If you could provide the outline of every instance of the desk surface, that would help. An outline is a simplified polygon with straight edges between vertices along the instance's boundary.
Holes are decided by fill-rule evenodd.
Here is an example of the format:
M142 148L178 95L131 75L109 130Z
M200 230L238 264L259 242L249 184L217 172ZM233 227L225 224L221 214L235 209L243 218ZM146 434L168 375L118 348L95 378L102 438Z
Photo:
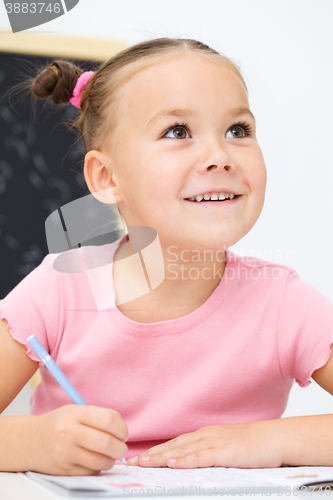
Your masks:
M30 479L26 478L20 474L12 473L0 473L0 500L54 500L69 499L72 497L66 496L60 496L37 483L33 483ZM258 500L264 500L265 498L268 500L286 499L293 500L305 498L318 500L319 499L333 500L333 490L329 496L319 492L303 491L298 496L294 495L280 495L273 493L265 495L259 494L253 494L249 497ZM237 499L244 499L245 495L228 495L230 500ZM172 500L184 500L185 495L172 495ZM143 495L136 495L137 498L143 498ZM200 498L200 496L196 496L192 495L192 498ZM168 498L168 496L162 496L159 498ZM122 494L117 498L124 498ZM224 498L222 497L216 496L213 498ZM90 496L90 500L94 500L94 498ZM75 500L80 500L77 496ZM86 498L82 500L87 500L87 496Z
M54 494L43 488L36 485L26 479L19 474L13 473L0 473L0 500L53 500L56 498Z

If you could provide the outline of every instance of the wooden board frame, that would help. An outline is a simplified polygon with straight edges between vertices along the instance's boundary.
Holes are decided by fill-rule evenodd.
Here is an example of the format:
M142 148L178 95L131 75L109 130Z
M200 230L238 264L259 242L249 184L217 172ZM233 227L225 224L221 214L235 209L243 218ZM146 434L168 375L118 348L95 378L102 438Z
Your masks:
M32 33L16 33L0 31L0 52L13 53L20 55L26 55L50 57L61 57L73 59L77 59L99 61L104 61L129 46L125 41L94 39L95 38L72 37L60 35Z

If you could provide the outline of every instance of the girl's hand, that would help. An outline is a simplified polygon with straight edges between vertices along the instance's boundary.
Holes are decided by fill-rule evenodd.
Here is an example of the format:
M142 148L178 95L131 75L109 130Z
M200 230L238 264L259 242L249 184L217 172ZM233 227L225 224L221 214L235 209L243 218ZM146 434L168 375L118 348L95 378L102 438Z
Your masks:
M128 448L124 441L128 434L127 427L118 412L110 409L94 406L85 406L70 404L39 416L32 420L29 436L24 436L28 441L28 445L25 449L27 470L54 475L94 475L101 471L112 468L116 459L121 459L127 454Z
M135 462L128 460L128 465L139 465L143 467L197 468L212 467L245 468L275 468L283 464L283 453L281 447L281 440L274 429L274 420L235 424L219 425L204 427L194 432L184 434L163 444L155 446L140 454Z

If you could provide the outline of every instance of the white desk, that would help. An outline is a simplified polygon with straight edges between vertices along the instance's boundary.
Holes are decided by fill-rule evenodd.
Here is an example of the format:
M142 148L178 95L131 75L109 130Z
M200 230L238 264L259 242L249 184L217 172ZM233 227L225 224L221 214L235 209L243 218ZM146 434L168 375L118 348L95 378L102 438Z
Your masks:
M19 474L13 473L0 473L0 500L54 500L69 499L72 497L66 496L60 496L39 484L35 483ZM302 491L297 495L278 495L273 493L264 495L259 494L253 495L228 495L230 499L243 500L249 498L260 500L271 500L286 499L293 500L306 498L307 500L312 499L316 500L320 499L333 500L333 490L328 494L308 491L306 494ZM182 495L170 496L159 496L163 499L170 498L173 500L184 500L184 498L202 498L204 495L198 496ZM136 494L127 498L143 498L143 495ZM212 495L210 498L218 499L219 498L226 498L226 496ZM122 494L117 498L126 498ZM146 497L156 498L160 498L149 495ZM88 497L92 500L94 500L94 497ZM75 500L80 500L77 496ZM86 498L81 500L87 500L87 496Z
M54 500L55 498L54 493L47 490L34 484L27 480L19 474L13 473L0 473L0 500Z

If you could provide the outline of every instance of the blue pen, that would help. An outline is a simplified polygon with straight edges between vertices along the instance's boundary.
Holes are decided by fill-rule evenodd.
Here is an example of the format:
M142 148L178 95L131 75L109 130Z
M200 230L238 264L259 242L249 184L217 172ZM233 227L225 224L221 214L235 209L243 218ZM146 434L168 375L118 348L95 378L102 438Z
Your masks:
M40 359L66 393L74 403L83 405L87 406L87 405L72 385L64 374L60 369L52 358L35 336L36 335L32 335L27 338L27 341ZM128 467L128 466L124 458L119 460Z

